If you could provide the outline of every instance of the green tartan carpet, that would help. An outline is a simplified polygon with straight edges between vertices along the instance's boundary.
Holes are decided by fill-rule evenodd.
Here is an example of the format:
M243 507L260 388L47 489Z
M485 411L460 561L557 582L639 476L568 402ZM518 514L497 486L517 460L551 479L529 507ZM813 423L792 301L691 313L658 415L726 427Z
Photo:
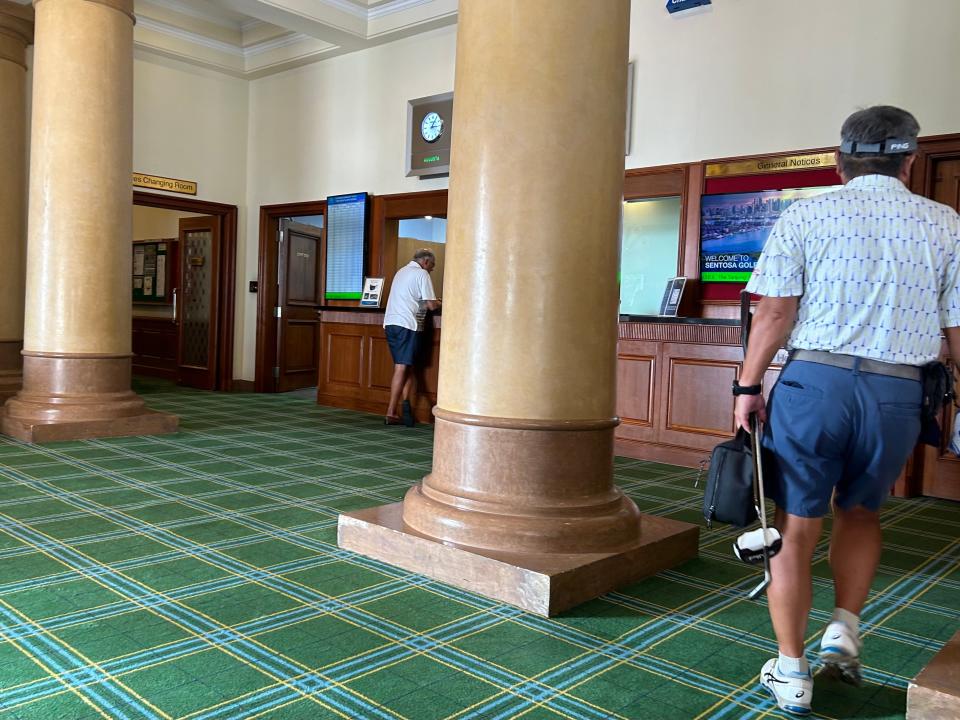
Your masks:
M459 719L752 718L779 715L756 681L761 664L775 652L765 604L744 599L758 572L736 561L730 550L733 531L703 530L700 558L548 620L337 549L337 513L397 500L431 468L432 428L383 427L379 417L318 406L303 397L204 393L155 382L137 384L150 407L179 414L182 430L178 435L83 441L32 447L0 438L0 715L24 720L106 718ZM814 705L819 717L903 718L907 684L958 627L960 505L923 499L888 502L883 511L886 551L864 615L866 684L859 689L817 680ZM700 493L691 470L620 458L616 480L645 512L697 523ZM832 607L824 544L818 552L810 656Z

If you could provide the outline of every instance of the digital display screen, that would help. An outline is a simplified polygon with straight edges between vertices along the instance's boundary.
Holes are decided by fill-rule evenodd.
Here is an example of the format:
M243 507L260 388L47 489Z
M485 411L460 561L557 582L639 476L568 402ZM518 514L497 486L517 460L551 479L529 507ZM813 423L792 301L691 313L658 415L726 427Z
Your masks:
M326 232L326 277L324 297L328 300L361 299L363 290L369 196L365 193L327 197Z
M701 246L700 259L701 281L706 282L747 283L775 222L791 203L837 189L841 186L827 186L726 194L704 195L701 199Z

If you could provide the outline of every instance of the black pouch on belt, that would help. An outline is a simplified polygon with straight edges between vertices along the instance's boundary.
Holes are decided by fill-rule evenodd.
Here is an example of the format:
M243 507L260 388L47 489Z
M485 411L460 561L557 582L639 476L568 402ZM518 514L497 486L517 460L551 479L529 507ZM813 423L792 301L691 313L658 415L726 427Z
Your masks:
M941 434L938 417L945 402L952 400L955 396L953 375L951 369L941 362L935 361L921 367L921 377L923 392L921 410L921 427L920 440L924 443L939 448Z

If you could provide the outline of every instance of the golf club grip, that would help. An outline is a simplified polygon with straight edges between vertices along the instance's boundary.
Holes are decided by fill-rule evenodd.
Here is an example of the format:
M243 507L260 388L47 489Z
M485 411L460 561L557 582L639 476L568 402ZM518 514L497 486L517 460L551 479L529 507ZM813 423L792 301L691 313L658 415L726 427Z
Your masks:
M740 314L741 336L741 345L745 357L746 354L751 323L751 311L750 313L751 298L750 293L743 289L740 294Z

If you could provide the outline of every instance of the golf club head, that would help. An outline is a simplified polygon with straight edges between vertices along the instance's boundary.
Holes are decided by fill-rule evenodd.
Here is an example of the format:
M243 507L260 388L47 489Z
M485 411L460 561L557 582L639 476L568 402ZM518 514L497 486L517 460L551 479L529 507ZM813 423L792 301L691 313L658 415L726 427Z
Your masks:
M782 536L776 528L769 527L765 529L761 528L741 534L733 544L734 553L740 560L749 564L762 564L766 558L774 557L782 547Z

